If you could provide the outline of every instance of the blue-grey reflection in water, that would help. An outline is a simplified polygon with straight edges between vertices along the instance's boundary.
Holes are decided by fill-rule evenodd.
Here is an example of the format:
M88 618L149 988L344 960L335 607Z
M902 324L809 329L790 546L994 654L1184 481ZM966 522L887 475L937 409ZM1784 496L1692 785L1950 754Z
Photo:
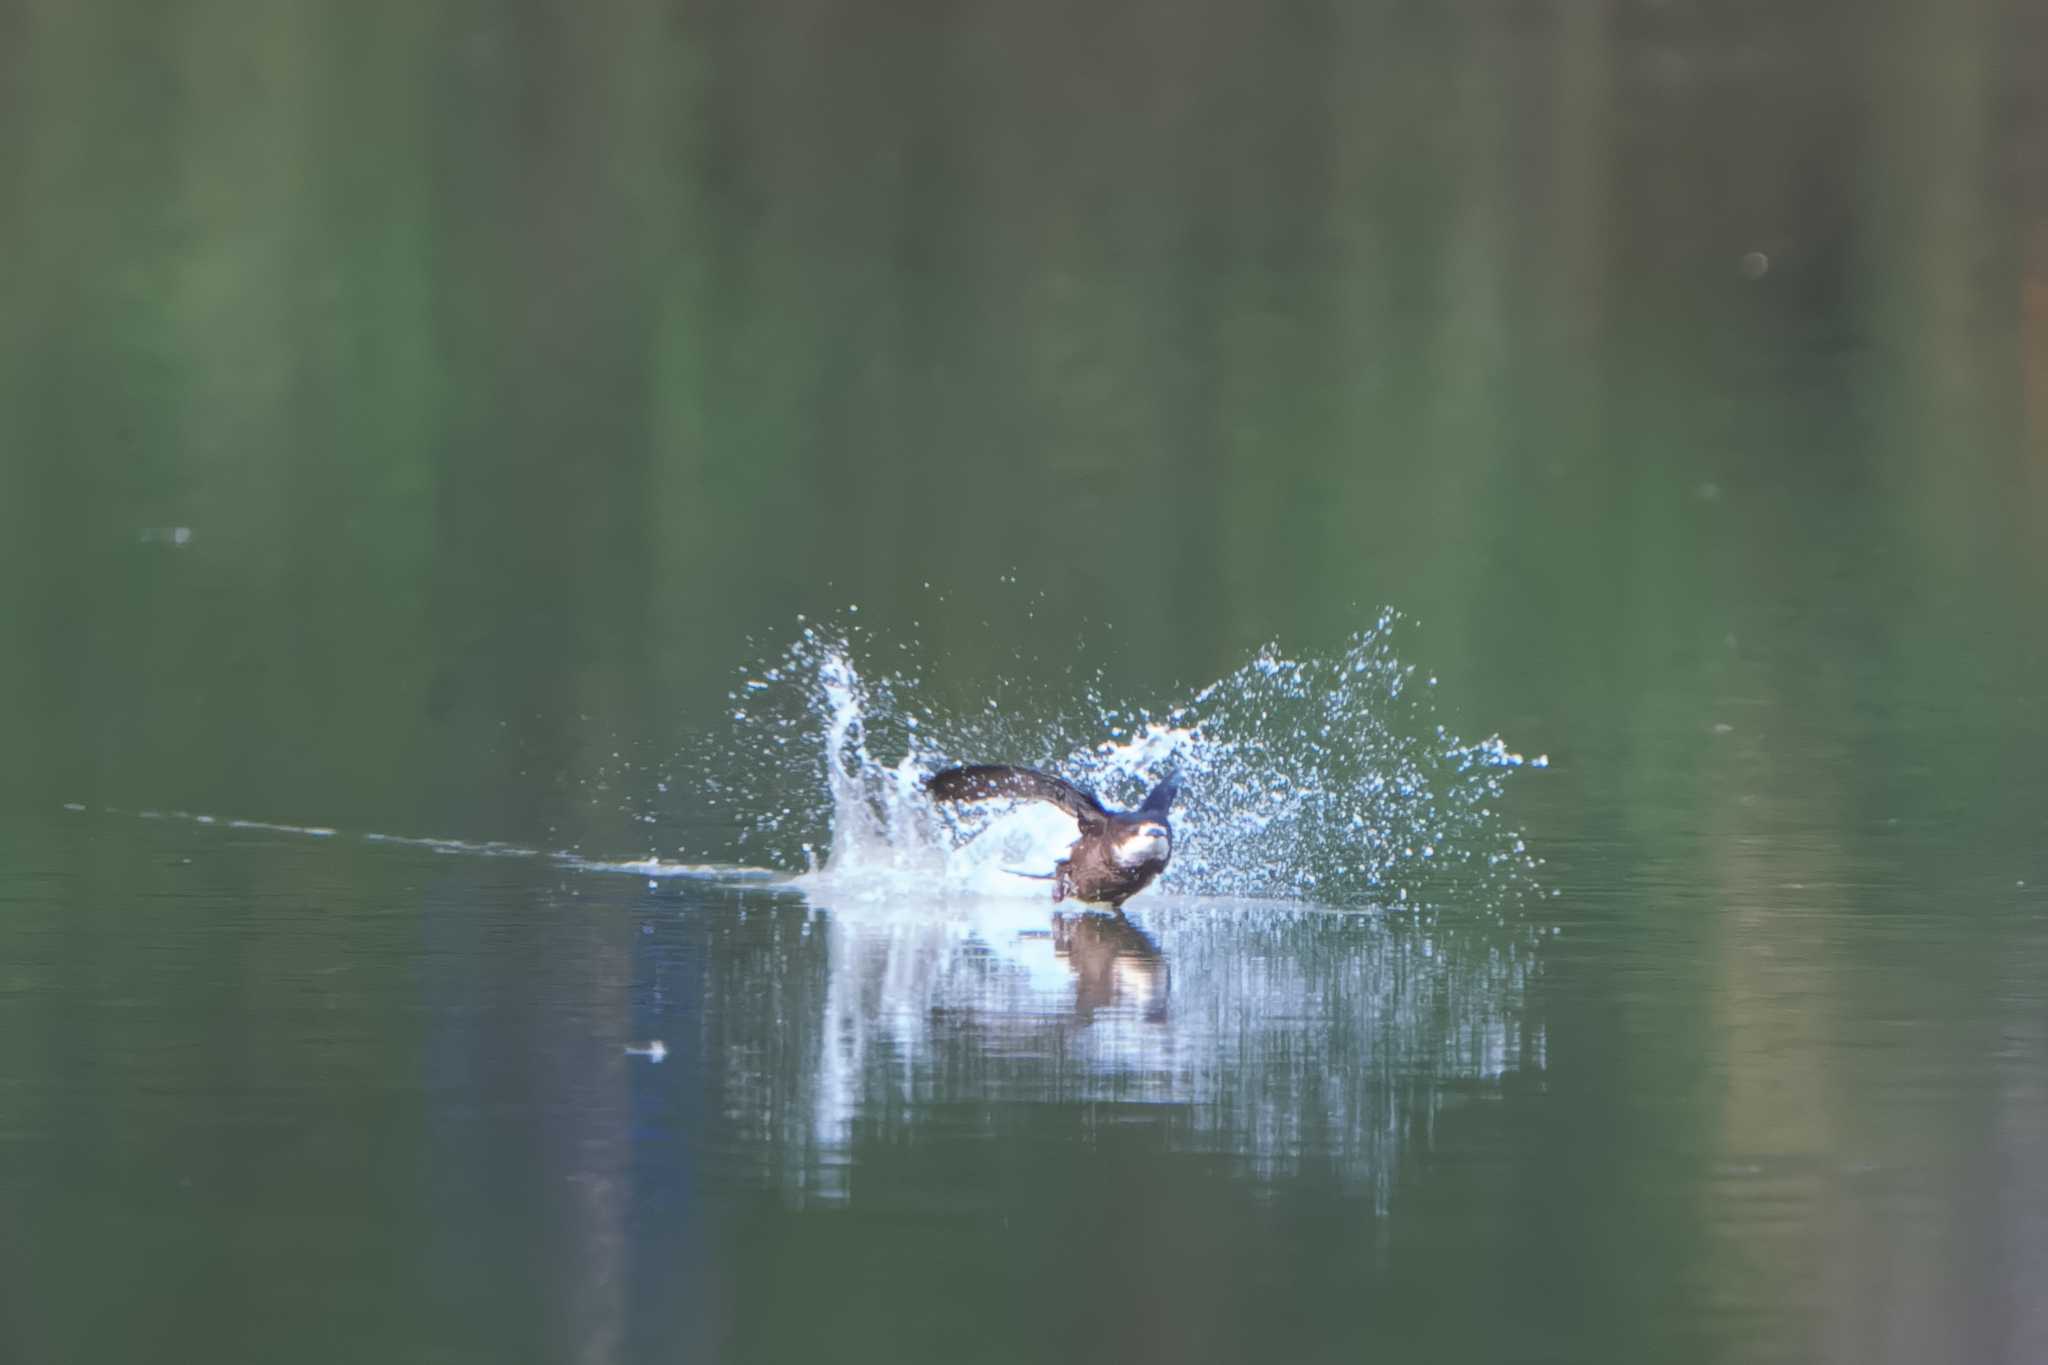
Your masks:
M764 936L760 949L714 965L705 1007L727 1030L712 1064L738 1147L797 1202L846 1200L859 1173L850 1160L856 1133L914 1140L935 1130L999 1132L1014 1106L1062 1106L1080 1137L1102 1121L1159 1123L1171 1149L1219 1155L1254 1180L1280 1179L1311 1165L1384 1208L1405 1152L1427 1140L1436 1110L1456 1093L1544 1063L1543 1030L1521 1017L1525 988L1537 968L1536 931L1518 926L1484 928L1223 898L1153 898L1126 918L1060 912L1030 900L818 905L793 930Z

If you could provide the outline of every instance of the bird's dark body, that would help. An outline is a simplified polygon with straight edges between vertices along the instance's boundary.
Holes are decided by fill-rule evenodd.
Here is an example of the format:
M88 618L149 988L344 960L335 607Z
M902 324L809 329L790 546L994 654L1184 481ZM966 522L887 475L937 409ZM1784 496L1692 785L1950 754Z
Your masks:
M1108 811L1093 795L1055 776L1006 764L946 769L926 782L931 795L942 800L1037 799L1055 804L1076 818L1080 834L1066 858L1056 864L1052 876L1054 901L1074 900L1117 908L1163 873L1171 858L1171 832L1167 817L1178 787L1170 778L1156 786L1136 812Z
M1116 907L1151 883L1166 867L1168 858L1148 859L1127 867L1116 862L1111 855L1109 841L1104 837L1090 837L1084 834L1075 844L1068 858L1055 865L1053 898L1055 902L1071 899L1090 904L1106 904Z

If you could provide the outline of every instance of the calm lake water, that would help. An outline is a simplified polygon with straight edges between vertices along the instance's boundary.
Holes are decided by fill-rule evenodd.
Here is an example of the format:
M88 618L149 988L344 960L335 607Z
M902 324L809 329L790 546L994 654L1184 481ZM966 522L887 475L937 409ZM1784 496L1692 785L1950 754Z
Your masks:
M2043 1361L2048 1351L2048 371L2048 11L2026 3L917 6L183 1L155 7L0 5L0 1359L12 1362L195 1360ZM891 786L909 768L1005 758L1095 775L1115 797L1172 761L1189 784L1175 874L1117 923L1012 892ZM839 879L671 875L688 862L801 872L816 858Z

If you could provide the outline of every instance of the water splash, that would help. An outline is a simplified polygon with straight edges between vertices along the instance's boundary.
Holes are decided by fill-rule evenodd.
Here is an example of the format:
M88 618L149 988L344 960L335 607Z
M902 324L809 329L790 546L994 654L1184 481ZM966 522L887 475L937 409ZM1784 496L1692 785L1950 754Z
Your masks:
M1127 808L1169 771L1182 781L1174 859L1160 887L1180 894L1299 898L1331 904L1415 904L1453 897L1494 903L1533 890L1536 862L1499 810L1514 770L1546 764L1514 753L1498 736L1466 743L1435 719L1433 684L1392 650L1400 615L1389 610L1330 654L1295 658L1269 645L1236 671L1159 710L1106 703L1100 680L1061 686L1006 679L979 705L947 707L912 673L862 668L855 659L879 652L858 633L809 626L778 660L746 671L732 694L732 734L697 759L709 801L726 809L751 860L808 868L811 885L843 895L894 895L910 888L1043 898L1045 887L1012 874L1047 871L1074 837L1072 821L1046 806L934 808L921 789L924 776L951 763L1014 761L1056 772Z

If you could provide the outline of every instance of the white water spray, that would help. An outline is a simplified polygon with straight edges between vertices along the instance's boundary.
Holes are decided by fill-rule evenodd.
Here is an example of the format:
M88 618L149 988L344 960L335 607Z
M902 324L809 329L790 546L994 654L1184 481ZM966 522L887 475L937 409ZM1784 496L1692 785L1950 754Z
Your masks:
M1430 685L1393 653L1389 639L1398 619L1391 611L1332 654L1291 659L1270 645L1238 670L1160 712L1104 704L1098 687L1083 690L1083 716L1044 714L998 702L955 713L926 701L914 675L862 672L855 664L858 640L809 628L774 666L750 671L736 692L732 748L707 755L706 796L732 810L749 854L780 865L808 867L808 885L843 898L943 894L1045 898L1045 886L1014 874L1047 872L1076 837L1072 819L1045 805L934 807L922 790L924 776L954 763L1017 762L1057 773L1126 808L1169 771L1181 780L1173 862L1159 886L1171 894L1285 897L1334 904L1411 904L1451 896L1495 902L1532 890L1535 861L1498 812L1509 774L1546 760L1524 760L1497 737L1466 744L1436 721Z

